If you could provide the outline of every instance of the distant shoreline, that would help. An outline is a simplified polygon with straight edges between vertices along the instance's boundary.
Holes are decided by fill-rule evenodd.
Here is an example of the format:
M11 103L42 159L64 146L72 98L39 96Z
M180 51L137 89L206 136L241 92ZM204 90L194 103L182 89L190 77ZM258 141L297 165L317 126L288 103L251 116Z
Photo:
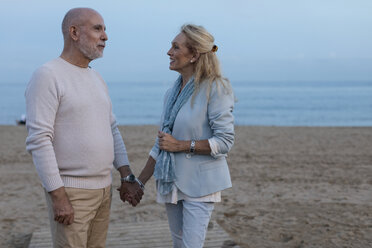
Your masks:
M239 126L302 126L306 127L313 126L351 126L372 126L372 83L364 82L308 82L304 83L288 82L242 82L233 82L234 93L237 99L234 108L235 124ZM137 82L139 83L108 83L109 93L111 98L113 109L117 122L121 125L156 125L159 121L162 110L164 94L171 85L163 83ZM8 84L4 85L0 84L0 122L4 125L14 125L26 111L24 94L25 86Z

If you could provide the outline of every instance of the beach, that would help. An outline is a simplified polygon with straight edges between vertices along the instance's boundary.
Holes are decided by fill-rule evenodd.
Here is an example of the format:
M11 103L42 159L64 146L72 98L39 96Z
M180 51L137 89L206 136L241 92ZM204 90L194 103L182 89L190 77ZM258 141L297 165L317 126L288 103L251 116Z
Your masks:
M372 127L285 127L237 126L235 144L228 157L233 187L222 192L222 203L217 203L212 216L240 247L259 248L274 247L296 248L305 247L344 247L363 248L372 247ZM25 151L25 140L27 133L25 126L0 126L0 247L26 247L33 232L49 225L44 194L30 155ZM166 220L164 206L156 203L155 182L153 178L147 183L145 194L140 204L135 208L121 202L117 191L113 190L113 199L110 223L127 223ZM119 126L126 145L132 169L137 176L145 163L154 141L157 130L157 126ZM119 174L113 170L113 186L115 190L120 183Z

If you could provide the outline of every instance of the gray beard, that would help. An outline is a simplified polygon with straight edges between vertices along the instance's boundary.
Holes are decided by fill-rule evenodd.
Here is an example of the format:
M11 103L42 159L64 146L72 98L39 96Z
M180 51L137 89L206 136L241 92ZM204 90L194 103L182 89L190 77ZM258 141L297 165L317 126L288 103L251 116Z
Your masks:
M92 44L92 46L85 35L82 35L80 38L78 45L79 50L83 53L83 55L92 60L99 58L103 56L103 52L99 51L95 45L96 44Z

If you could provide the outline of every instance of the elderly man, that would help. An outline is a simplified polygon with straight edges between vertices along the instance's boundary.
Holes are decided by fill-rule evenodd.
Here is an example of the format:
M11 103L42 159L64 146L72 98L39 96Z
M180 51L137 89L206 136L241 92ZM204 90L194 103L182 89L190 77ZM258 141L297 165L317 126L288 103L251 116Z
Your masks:
M134 206L138 204L143 194L141 182L136 179L131 172L124 143L112 113L112 107L106 84L98 73L89 67L89 63L96 58L102 57L107 39L103 18L95 10L87 8L76 8L67 12L62 23L62 29L64 40L64 48L62 54L57 58L43 65L35 71L26 89L27 122L28 136L26 140L26 148L32 155L35 166L45 191L48 207L54 247L105 247L106 236L109 222L109 214L112 191L111 187L112 179L111 171L113 165L120 172L122 180L120 194L123 201L127 200Z

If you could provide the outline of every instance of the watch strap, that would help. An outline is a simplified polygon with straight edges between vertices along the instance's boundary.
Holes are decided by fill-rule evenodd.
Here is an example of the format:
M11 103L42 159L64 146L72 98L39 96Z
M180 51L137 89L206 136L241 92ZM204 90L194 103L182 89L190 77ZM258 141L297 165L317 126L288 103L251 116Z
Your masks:
M195 151L195 144L196 144L195 140L191 140L190 146L189 153L193 154Z
M121 178L121 182L128 182L132 183L135 182L136 177L132 174L130 174L125 177Z
M145 190L145 185L137 178L135 178L135 180L140 186L143 191Z

